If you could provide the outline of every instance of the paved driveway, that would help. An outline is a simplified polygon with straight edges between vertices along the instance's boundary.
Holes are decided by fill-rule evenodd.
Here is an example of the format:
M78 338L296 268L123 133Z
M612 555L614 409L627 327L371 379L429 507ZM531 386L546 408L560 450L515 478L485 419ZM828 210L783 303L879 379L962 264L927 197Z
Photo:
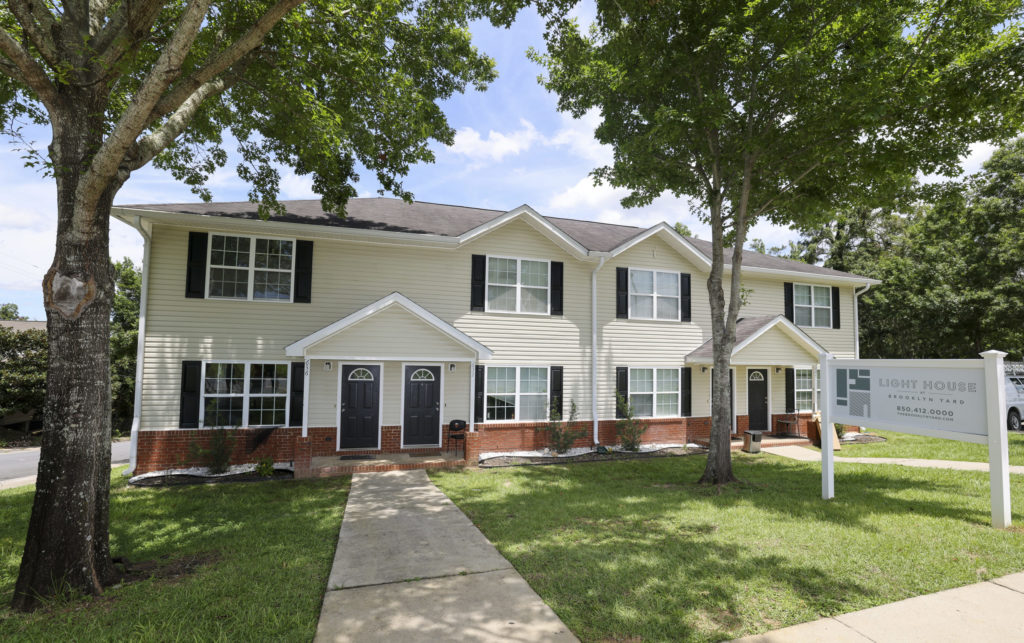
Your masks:
M40 449L39 447L13 450L0 453L0 481L16 479L36 475L38 467ZM130 441L116 441L112 445L112 464L126 464L129 460L129 451Z

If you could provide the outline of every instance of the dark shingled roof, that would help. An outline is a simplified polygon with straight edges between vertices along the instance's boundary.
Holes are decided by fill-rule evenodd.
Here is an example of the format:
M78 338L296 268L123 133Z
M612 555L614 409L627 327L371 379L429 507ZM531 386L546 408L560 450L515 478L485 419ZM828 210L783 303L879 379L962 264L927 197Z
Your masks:
M283 216L272 216L270 220L275 221L361 229L412 233L456 237L502 215L506 211L421 202L407 203L399 199L378 197L350 199L343 218L324 212L319 199L281 201L288 213ZM646 230L639 227L553 217L544 218L589 250L606 253ZM256 205L249 202L222 202L216 203L149 204L116 206L121 208L163 212L250 219L258 219ZM850 273L744 250L744 266L830 276L851 277ZM707 240L687 238L710 261L712 244ZM725 265L731 264L731 249L725 248Z
M738 319L736 323L736 334L734 346L738 345L752 336L782 315L769 315L767 316L762 316ZM711 360L713 357L713 340L709 340L686 356L687 361Z
M0 327L7 327L19 332L29 330L46 330L47 326L47 322L44 320L39 321L19 320L0 320Z

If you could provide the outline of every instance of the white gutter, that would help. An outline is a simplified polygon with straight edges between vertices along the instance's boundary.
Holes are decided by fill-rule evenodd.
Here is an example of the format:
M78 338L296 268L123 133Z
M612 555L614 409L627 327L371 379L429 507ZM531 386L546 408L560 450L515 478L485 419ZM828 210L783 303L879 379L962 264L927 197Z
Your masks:
M141 217L136 215L134 224L128 223L138 230L144 241L144 249L141 280L139 322L138 328L136 366L132 424L130 435L130 461L128 469L122 475L130 475L135 471L137 464L138 434L140 426L143 372L144 352L148 291L148 280L151 244L151 235L144 230Z
M597 297L597 273L603 267L607 258L602 256L592 272L591 331L591 336L592 369L591 378L593 438L594 444L599 444L598 385L598 350Z
M859 334L859 309L858 305L859 301L859 296L865 293L870 289L872 285L871 283L867 283L862 289L854 289L854 307L855 341L855 359L860 359Z

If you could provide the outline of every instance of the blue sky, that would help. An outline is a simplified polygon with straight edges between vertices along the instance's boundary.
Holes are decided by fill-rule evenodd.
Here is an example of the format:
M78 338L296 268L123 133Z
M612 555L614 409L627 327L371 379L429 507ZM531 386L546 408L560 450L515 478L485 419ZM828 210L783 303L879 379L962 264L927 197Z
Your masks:
M436 144L437 163L414 167L404 183L419 200L508 210L526 202L545 215L647 226L661 221L686 223L699 237L708 238L710 233L686 201L664 196L645 208L625 210L617 203L626 192L593 184L588 172L611 161L611 152L592 138L597 119L591 115L577 121L557 111L555 98L536 82L541 69L525 57L527 47L542 48L542 22L532 10L523 13L509 30L497 29L481 23L473 28L477 46L496 60L500 78L486 91L456 96L443 105L451 125L458 131L455 143L450 149ZM53 257L56 214L54 182L23 166L22 154L3 140L0 151L0 302L17 302L22 313L34 319L45 319L39 284ZM177 184L168 174L147 167L134 175L119 193L116 203L190 202L198 200L185 186ZM141 262L142 244L135 231L114 220L111 225L111 255L115 258L126 256ZM210 183L215 201L246 200L247 188L229 163ZM282 199L316 198L309 179L283 171ZM749 234L776 246L797 236L791 231L761 222ZM993 149L985 144L976 146L964 163L965 170L976 171ZM357 187L361 196L375 196L378 185L366 172ZM50 138L47 128L28 130L26 135L44 149Z

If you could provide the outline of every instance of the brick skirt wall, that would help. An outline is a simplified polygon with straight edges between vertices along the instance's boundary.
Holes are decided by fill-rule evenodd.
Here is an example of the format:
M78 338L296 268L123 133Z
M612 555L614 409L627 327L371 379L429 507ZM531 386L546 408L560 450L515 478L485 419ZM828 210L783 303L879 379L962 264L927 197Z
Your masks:
M373 454L380 452L431 455L439 452L437 447L401 448L401 427L395 424L381 427L381 449L350 449L336 450L336 427L309 427L307 439L301 440L301 427L277 428L266 435L267 429L191 429L156 431L139 432L136 473L185 468L201 464L190 457L191 444L208 449L213 435L219 431L228 431L233 439L231 464L253 463L268 457L277 462L293 462L319 456ZM476 463L480 453L509 451L540 450L548 445L548 434L537 429L546 425L542 422L480 423L476 432L466 434L465 443L467 462ZM710 435L711 417L690 417L644 420L648 427L642 438L643 443L682 443L706 441ZM615 420L601 420L598 426L599 443L608 447L618 443ZM593 446L592 422L582 420L578 424L583 435L573 445L579 447ZM812 414L797 414L797 425L787 431L808 436ZM445 425L442 435L442 448L459 448L459 441L448 440L448 429ZM748 416L737 416L738 434L742 434L748 425ZM777 419L792 419L792 414L772 416L772 428L780 428ZM265 440L256 446L263 435Z

